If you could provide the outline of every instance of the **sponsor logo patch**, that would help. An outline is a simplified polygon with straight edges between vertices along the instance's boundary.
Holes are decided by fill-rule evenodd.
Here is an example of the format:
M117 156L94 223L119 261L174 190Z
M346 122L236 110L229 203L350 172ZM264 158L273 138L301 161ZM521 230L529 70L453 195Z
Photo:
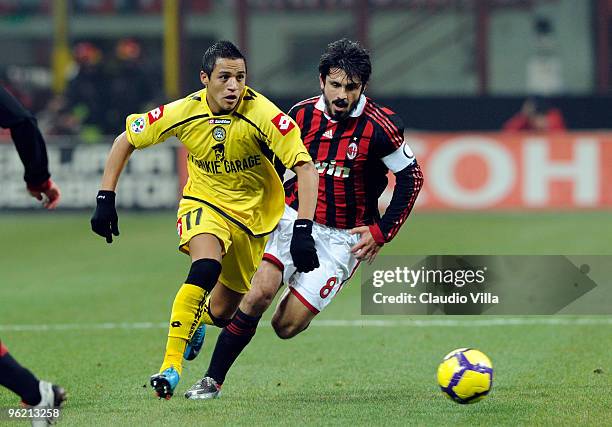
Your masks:
M160 106L154 109L149 112L148 113L149 124L151 125L152 124L156 121L163 117L164 107L163 105Z
M222 124L227 125L231 124L231 119L210 119L209 122L209 124Z
M280 112L277 116L272 119L272 122L282 135L284 136L296 126L294 124L288 116Z
M133 121L130 126L132 132L137 134L142 132L145 128L146 127L146 123L145 118L141 116Z
M182 237L182 218L178 218L177 221L176 225L177 231L179 238Z

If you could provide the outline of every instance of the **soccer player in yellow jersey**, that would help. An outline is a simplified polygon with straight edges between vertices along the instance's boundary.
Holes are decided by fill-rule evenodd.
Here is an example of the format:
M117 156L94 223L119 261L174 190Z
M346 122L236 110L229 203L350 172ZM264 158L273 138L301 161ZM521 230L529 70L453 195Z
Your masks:
M245 85L247 73L246 61L240 51L230 42L220 40L204 53L200 78L205 88L184 98L157 108L147 113L127 116L126 131L117 137L109 154L97 199L97 206L91 221L93 231L112 242L112 235L119 236L117 213L115 209L115 190L119 176L132 152L164 141L171 136L177 137L188 150L188 179L179 205L177 227L180 237L179 250L191 256L192 263L187 278L175 297L171 315L165 356L159 372L151 377L151 384L160 398L170 399L180 379L183 357L196 331L203 332L203 324L225 327L229 323L243 297L250 287L250 280L261 261L268 234L274 230L284 210L284 190L272 163L273 155L297 174L300 204L292 247L295 265L304 271L311 271L319 266L311 231L317 196L318 176L311 159L300 138L300 131L294 121L263 96Z

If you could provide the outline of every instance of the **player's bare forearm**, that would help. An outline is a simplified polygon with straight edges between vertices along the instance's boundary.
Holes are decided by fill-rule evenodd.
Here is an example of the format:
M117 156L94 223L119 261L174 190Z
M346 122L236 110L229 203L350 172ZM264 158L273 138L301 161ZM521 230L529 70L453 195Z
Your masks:
M319 176L314 166L313 162L304 162L294 166L293 171L296 173L298 182L298 198L299 202L298 213L298 219L313 219L316 207L318 191L318 182Z
M119 177L131 155L134 150L134 146L129 143L125 131L115 139L106 162L100 190L115 191Z

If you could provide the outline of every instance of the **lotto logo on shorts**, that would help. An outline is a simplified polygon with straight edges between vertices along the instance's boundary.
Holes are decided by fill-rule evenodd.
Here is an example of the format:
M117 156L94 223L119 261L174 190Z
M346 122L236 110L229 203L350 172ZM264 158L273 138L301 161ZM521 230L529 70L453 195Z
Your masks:
M182 223L181 219L183 218L179 218L177 221L176 225L178 236L181 237L182 235Z
M294 128L294 124L288 116L282 113L280 113L271 121L279 131L284 136Z
M164 106L162 105L149 112L148 113L149 124L152 124L156 121L163 117Z

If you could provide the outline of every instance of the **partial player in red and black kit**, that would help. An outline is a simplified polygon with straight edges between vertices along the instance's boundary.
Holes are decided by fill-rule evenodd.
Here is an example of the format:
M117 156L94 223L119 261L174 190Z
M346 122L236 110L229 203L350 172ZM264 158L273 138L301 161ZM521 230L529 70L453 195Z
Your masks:
M0 86L0 127L10 129L11 135L25 169L24 177L29 193L37 199L43 201L43 205L48 209L56 208L60 198L60 190L50 177L45 142L37 126L35 118L6 90ZM9 353L7 348L0 340L0 384L19 395L26 405L36 408L58 408L65 399L65 393L63 389L48 382L38 380L30 371L19 364ZM54 421L46 418L33 420L39 424Z
M31 196L43 202L44 207L48 209L54 209L58 204L60 197L60 192L58 187L50 178L45 142L37 125L36 120L6 89L0 87L0 127L9 129L19 155L25 169L24 179Z
M279 338L291 338L307 328L313 318L328 305L362 260L371 262L384 244L392 239L410 214L423 183L423 176L412 152L404 141L402 121L392 110L377 105L363 94L371 72L369 54L357 43L343 39L330 44L321 58L319 69L322 95L297 103L289 113L300 127L303 141L314 161L320 177L316 214L313 223L295 224L298 190L296 179L292 178L285 183L286 195L285 213L267 245L264 258L252 281L252 286L232 321L219 335L209 368L204 378L197 383L189 397L205 399L217 397L229 368L254 335L259 320L284 282L289 284L273 315L272 324ZM291 257L292 234L301 232L300 227L312 230L321 267L307 273L297 272ZM389 170L395 174L396 182L391 202L381 219L378 209L378 199L387 185L387 174Z

